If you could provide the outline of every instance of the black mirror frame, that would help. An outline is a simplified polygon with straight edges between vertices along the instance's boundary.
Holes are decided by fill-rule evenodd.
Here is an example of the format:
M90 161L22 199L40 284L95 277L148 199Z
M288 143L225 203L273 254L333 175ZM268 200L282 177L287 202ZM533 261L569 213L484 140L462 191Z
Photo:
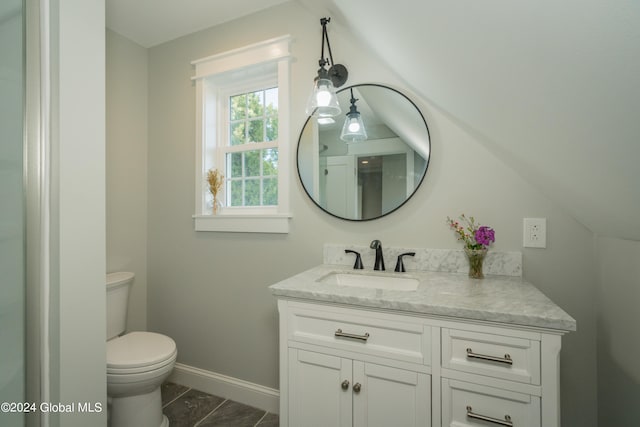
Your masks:
M298 141L296 151L296 169L299 181L307 196L314 204L324 212L338 219L354 222L363 222L370 221L382 218L396 211L406 204L415 194L422 184L427 174L432 154L431 137L427 122L422 112L414 102L407 96L398 90L388 86L372 83L363 83L345 87L336 92L338 93L361 86L371 86L378 87L390 90L405 98L416 110L420 116L424 124L427 133L429 149L429 155L426 161L425 168L419 183L416 186L410 196L406 198L403 202L393 209L379 216L370 218L360 219L342 217L330 212L321 206L309 193L303 181L300 173L299 158L300 144L304 130L312 116L308 116L299 133Z

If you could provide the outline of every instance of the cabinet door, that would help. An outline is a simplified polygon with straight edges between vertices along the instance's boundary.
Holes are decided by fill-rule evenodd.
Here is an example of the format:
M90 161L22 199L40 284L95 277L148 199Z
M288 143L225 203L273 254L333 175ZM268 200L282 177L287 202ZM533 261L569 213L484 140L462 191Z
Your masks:
M289 425L297 427L348 427L352 425L352 361L349 359L296 349L289 349Z
M411 427L418 426L423 427L430 426L431 410L430 376L426 374L358 361L353 361L353 411L354 427Z

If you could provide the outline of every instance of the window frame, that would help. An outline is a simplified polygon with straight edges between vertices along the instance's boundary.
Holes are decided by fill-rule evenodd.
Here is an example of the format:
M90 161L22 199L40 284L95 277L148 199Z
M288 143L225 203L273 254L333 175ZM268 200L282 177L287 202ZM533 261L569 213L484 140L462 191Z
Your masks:
M290 107L290 36L286 35L230 51L193 61L196 73L192 78L196 87L196 171L194 227L196 231L215 231L281 233L288 233L291 215L289 211L290 155L290 127L289 123ZM278 206L260 206L226 207L216 216L205 211L207 188L206 171L213 166L225 171L225 153L236 150L235 146L225 145L228 141L228 98L230 94L250 92L254 89L267 89L269 84L278 87L278 141L243 144L249 150L268 148L278 148ZM215 124L207 123L207 117L215 117ZM252 72L257 72L255 77L251 77ZM214 147L213 152L207 147Z

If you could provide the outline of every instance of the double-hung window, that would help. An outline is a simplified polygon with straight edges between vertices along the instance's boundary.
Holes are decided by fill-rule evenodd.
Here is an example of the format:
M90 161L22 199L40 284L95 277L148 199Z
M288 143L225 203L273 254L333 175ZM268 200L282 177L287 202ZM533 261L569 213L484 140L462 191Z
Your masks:
M222 97L225 119L225 137L229 140L220 147L220 153L217 166L226 171L225 192L225 206L234 207L273 207L278 206L278 87L272 83L258 85L247 90L236 91Z
M196 74L193 78L196 83L196 200L195 229L199 231L288 232L289 206L289 36L278 38L195 61ZM213 199L207 179L208 171L216 171L224 177L217 197L223 206L213 216Z

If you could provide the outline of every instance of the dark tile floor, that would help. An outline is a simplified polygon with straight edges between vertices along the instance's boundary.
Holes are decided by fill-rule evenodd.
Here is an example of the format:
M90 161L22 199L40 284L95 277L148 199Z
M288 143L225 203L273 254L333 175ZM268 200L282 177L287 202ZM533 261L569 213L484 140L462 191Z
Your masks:
M164 414L168 417L171 427L203 427L212 426L235 427L279 427L278 415L233 401L192 389L188 387L169 382L162 385L162 402Z

